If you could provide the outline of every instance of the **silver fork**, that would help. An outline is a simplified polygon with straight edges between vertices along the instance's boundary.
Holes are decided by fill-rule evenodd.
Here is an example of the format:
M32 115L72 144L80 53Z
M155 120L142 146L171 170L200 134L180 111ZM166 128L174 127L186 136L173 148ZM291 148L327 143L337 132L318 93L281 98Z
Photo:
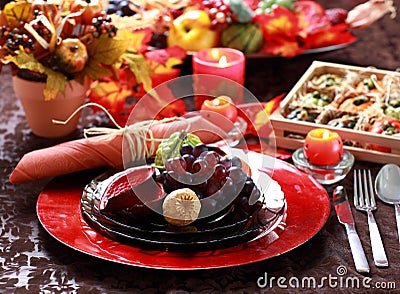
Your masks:
M372 211L377 209L374 192L372 184L371 172L368 169L368 178L367 175L367 171L364 169L362 175L360 170L354 170L354 203L355 207L359 210L366 211L368 216L368 222L370 234L370 238L373 256L375 265L380 267L384 267L388 266L388 262L382 240L380 235L379 230Z

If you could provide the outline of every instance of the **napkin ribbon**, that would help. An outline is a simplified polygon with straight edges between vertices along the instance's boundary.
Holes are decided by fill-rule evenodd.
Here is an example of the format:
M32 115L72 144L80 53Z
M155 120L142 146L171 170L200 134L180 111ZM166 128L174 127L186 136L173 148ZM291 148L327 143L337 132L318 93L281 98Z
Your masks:
M53 124L60 124L65 125L84 108L92 106L98 107L104 111L116 128L104 127L94 127L83 130L83 136L89 140L99 141L110 140L116 136L121 135L126 139L130 149L131 161L137 161L145 159L154 154L155 154L156 142L161 142L164 138L155 138L151 127L155 125L171 122L178 120L182 120L187 123L186 132L190 131L191 124L189 120L183 117L176 117L166 118L159 120L147 120L139 122L123 127L119 125L109 111L103 106L97 103L91 102L79 106L65 121L52 119ZM98 136L100 135L112 135L110 136L99 138L100 137L94 138L90 136ZM147 142L151 143L148 146Z

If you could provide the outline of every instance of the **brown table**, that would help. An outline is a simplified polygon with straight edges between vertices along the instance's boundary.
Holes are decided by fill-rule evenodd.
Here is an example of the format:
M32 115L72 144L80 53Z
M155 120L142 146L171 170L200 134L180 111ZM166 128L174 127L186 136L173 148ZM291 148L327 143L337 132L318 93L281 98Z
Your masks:
M41 139L31 134L19 102L13 92L9 70L2 70L0 90L0 169L2 181L0 191L0 213L1 219L0 242L0 292L33 293L115 293L125 291L133 293L222 293L307 292L313 292L317 289L308 288L298 289L289 287L284 290L275 283L273 288L260 288L256 281L267 273L268 277L286 278L285 286L290 278L300 280L309 276L319 280L338 276L336 271L339 266L347 267L346 277L353 277L361 281L364 277L371 277L369 285L375 289L362 289L330 286L327 281L319 291L326 293L335 292L364 292L376 293L378 287L389 288L398 287L393 292L400 292L400 255L393 208L380 202L376 216L390 264L389 268L376 268L373 263L366 214L353 210L358 230L372 271L368 276L359 275L355 270L344 228L338 223L333 208L324 227L309 241L289 252L271 259L246 265L214 270L182 271L167 271L126 266L98 259L73 250L52 238L41 226L37 218L35 208L37 197L49 180L17 185L9 184L8 176L19 160L26 152L80 136L82 128L98 123L97 118L90 115L82 120L80 129L69 137L58 140ZM394 70L400 66L400 39L398 35L399 21L386 17L370 27L356 32L358 42L347 48L331 52L299 56L295 58L251 59L247 61L246 86L263 102L290 90L313 60L334 62ZM329 7L338 6L349 8L362 1L343 1L325 1ZM357 161L354 168L370 168L375 176L382 165ZM345 186L351 196L353 179L351 174L340 183ZM331 196L333 186L326 186L327 192ZM190 72L189 61L183 71Z

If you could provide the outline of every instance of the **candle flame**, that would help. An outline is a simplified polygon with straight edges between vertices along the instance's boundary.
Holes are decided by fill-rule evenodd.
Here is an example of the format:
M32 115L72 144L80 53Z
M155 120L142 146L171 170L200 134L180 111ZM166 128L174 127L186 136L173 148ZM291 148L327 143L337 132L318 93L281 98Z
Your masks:
M224 54L223 56L221 56L218 62L218 66L221 67L227 67L228 65L227 58Z
M324 139L326 139L330 137L330 133L328 129L327 131L326 128L323 132L322 137Z
M220 55L220 50L216 48L212 48L211 51L211 58L215 60L216 60L220 57L221 53Z

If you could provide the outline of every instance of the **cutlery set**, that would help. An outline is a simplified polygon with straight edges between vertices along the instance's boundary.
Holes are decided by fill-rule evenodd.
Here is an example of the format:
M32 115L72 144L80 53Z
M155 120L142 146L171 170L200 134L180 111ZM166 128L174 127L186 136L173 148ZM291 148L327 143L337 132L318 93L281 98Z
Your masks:
M373 213L377 208L373 183L370 170L354 170L354 205L357 210L364 211L367 215L371 246L374 263L377 267L386 267L389 265L380 233L376 222ZM370 270L365 253L356 230L355 225L346 191L343 186L337 186L333 192L333 201L335 209L339 222L345 226L356 270L361 273L369 273ZM378 174L375 184L375 190L381 200L387 203L395 205L396 220L399 234L399 243L400 241L400 169L397 165L391 164L386 164Z

